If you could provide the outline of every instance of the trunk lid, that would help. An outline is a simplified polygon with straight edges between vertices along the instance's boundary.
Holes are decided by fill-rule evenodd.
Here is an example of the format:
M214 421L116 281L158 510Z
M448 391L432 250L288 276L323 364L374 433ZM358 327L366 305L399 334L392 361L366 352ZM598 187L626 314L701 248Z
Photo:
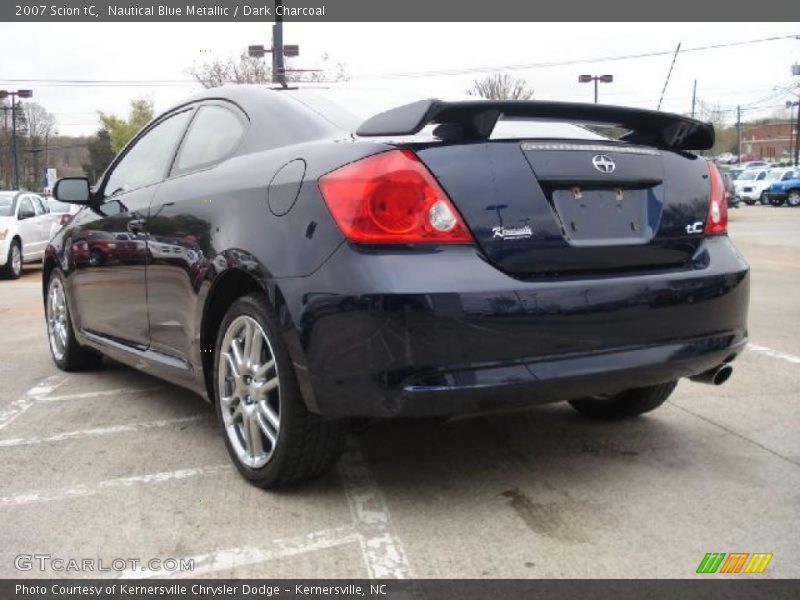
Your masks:
M518 277L550 276L678 267L691 261L701 241L709 197L709 177L705 159L685 152L612 141L552 139L515 139L425 146L416 149L418 155L436 177L462 215L487 259L501 270Z

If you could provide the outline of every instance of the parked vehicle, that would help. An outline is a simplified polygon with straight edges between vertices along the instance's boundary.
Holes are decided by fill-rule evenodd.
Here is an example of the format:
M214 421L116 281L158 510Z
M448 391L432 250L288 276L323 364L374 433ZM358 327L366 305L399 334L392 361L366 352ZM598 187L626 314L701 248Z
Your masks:
M71 257L77 267L87 265L98 267L116 262L126 264L145 261L146 255L146 244L132 238L128 233L87 230L75 233L71 242Z
M77 213L80 207L76 205L58 201L51 197L46 197L46 204L51 214L58 216L57 221L60 227L69 222L73 216Z
M0 277L15 279L22 274L23 264L42 260L47 242L58 227L55 217L51 215L45 202L38 194L22 191L0 191Z
M395 96L377 97L339 90L271 90L257 85L204 90L158 117L128 144L93 189L85 178L61 178L54 188L55 198L85 206L50 242L42 276L50 350L56 365L67 371L94 367L106 355L197 392L213 402L228 452L242 476L258 486L271 487L318 475L332 465L342 449L350 418L450 415L564 400L588 417L623 418L649 412L665 402L681 377L719 385L732 374L730 363L746 346L749 268L728 239L724 183L714 163L688 152L713 146L713 126L678 115L621 107L536 101L424 100L397 107ZM141 234L150 252L141 264L78 267L67 249L86 230ZM581 125L607 123L630 131L619 140L606 139Z
M751 160L753 161L744 162L740 165L744 170L755 169L763 169L769 167L769 162L762 160Z
M771 184L766 192L766 196L770 204L774 206L780 206L785 203L792 207L796 207L800 206L800 169L789 169L784 172L779 181Z
M760 199L762 194L770 184L766 179L769 171L766 169L749 169L740 173L734 182L735 195L749 205L753 205ZM765 199L762 203L766 203Z
M739 197L736 192L733 178L726 172L722 172L721 174L723 181L728 207L739 208L741 202Z

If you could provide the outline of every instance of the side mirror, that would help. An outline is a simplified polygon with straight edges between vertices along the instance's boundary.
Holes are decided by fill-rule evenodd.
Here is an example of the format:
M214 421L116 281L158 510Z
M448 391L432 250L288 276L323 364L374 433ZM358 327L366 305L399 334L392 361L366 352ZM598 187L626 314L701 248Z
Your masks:
M23 220L31 218L36 216L35 211L31 209L23 209L21 208L18 213L18 220Z
M88 179L84 177L65 177L58 179L52 191L53 197L57 200L68 203L79 204L88 204L91 199L90 183Z

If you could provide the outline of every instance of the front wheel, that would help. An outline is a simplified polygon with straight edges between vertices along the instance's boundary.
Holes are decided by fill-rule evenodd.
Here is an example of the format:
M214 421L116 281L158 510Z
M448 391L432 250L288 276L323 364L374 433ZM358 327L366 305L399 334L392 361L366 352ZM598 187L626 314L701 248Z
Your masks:
M76 340L70 317L62 274L57 269L53 269L49 279L45 306L48 340L52 358L57 367L65 371L79 371L97 368L102 361L102 355L91 349L81 346Z
M22 266L23 262L20 241L17 239L13 239L9 247L6 263L0 270L0 274L3 278L10 279L15 279L19 278L22 272Z
M573 400L569 402L581 415L599 419L621 419L634 417L651 411L657 408L666 401L678 383L674 381L662 384L628 390L613 394L606 394Z
M767 205L769 202L769 200L766 194L766 192L762 192L760 196L760 203L763 205Z
M342 420L327 420L308 411L301 395L290 358L281 338L275 315L268 307L266 296L253 294L241 298L231 305L222 322L215 347L214 372L215 407L227 450L240 473L251 483L261 488L273 488L322 475L335 463L343 450L347 432L347 422Z
M793 190L788 193L787 200L788 205L792 207L796 207L800 206L800 190Z

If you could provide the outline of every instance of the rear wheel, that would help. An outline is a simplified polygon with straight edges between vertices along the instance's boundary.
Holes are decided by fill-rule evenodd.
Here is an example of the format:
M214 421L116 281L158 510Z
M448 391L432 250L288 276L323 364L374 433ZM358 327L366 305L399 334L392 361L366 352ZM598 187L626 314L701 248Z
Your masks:
M53 269L48 284L45 310L49 345L53 360L60 369L67 371L79 371L97 368L102 361L102 355L92 349L81 346L75 338L68 307L62 275L58 269Z
M767 198L766 192L762 192L760 196L760 203L763 205L765 205L769 203L768 196Z
M773 198L769 199L769 203L773 206L778 207L784 204L784 199L775 197L776 198Z
M787 202L789 206L794 207L800 206L800 190L791 190L787 197Z
M22 272L22 266L23 262L21 249L21 245L18 239L13 239L9 247L6 263L0 270L0 274L3 278L10 279L15 279L19 278Z
M744 200L747 205L751 206L756 204L756 200L751 198L747 198Z
M343 450L347 432L347 422L326 420L307 410L300 392L291 361L280 336L276 317L267 307L266 298L260 294L252 294L238 299L226 313L219 331L215 352L214 390L216 411L228 452L241 474L254 485L265 488L272 488L321 475L335 463Z
M641 388L637 388L613 394L606 394L573 400L569 403L581 414L592 418L605 419L621 419L634 417L651 411L657 408L666 401L676 387L677 382L669 382L663 384Z

